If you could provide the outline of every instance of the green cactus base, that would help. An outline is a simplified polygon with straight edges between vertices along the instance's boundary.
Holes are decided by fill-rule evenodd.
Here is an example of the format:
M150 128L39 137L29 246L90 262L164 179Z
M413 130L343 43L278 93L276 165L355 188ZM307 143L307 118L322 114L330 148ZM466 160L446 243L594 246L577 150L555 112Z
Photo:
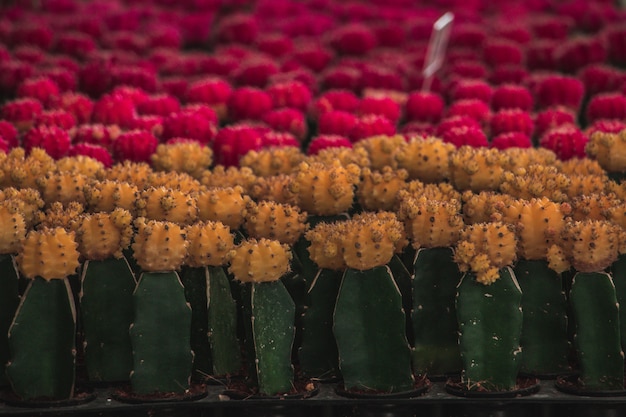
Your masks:
M463 363L462 382L469 390L508 391L516 389L516 383L521 361L522 352L520 345L523 317L521 308L522 294L511 267L505 267L500 270L500 278L490 285L485 285L476 281L473 273L466 273L459 284L456 300L456 308L459 325L459 341Z
M461 357L458 342L458 327L455 304L457 288L462 276L453 258L453 250L449 248L422 248L417 251L414 261L413 297L412 316L414 338L413 365L416 374L441 375L460 373L462 366Z
M411 367L411 352L405 333L405 317L402 307L401 295L388 266L382 266L363 271L348 269L344 274L339 291L335 308L333 329L337 343L345 390L360 390L392 393L412 390L414 383Z
M8 332L12 322L20 301L19 292L19 274L16 265L14 256L9 254L0 254L0 363L3 367L8 361L10 356L8 338ZM4 372L0 372L0 387L8 385L8 381Z
M604 272L586 273L579 272L574 277L570 294L570 302L573 310L576 332L574 339L580 366L580 381L584 389L601 391L616 390L624 390L624 355L621 349L619 309L614 285L610 275Z
M189 389L193 359L193 353L190 346L191 310L185 299L184 288L176 272L145 272L141 274L133 296L134 302L134 319L130 332L133 349L133 371L130 379L133 392L143 395L153 393L182 393Z
M81 278L82 288L80 300L85 338L85 360L89 381L102 382L128 381L132 370L132 348L128 329L133 319L133 301L132 296L136 283L134 276L125 258L116 259L112 258L104 261L85 261Z
M75 371L75 346L76 312L70 285L67 279L57 279L48 281L38 277L31 281L21 301L8 334L11 357L6 369L7 376L15 394L24 400L46 399L53 400L64 400L72 398L74 393Z
M568 359L570 348L567 331L567 304L564 292L561 276L549 268L546 260L519 260L514 267L514 272L522 291L523 322L521 344L523 351L522 363L520 372L534 376L553 375L566 372L570 370Z
M388 264L388 265L392 273L392 275L401 294L403 310L405 314L405 319L406 335L410 345L412 345L414 341L413 327L411 314L413 303L413 297L412 284L413 278L411 274L404 264L401 258L395 253ZM411 271L414 268L410 268Z
M302 342L299 352L299 360L302 373L307 377L326 379L331 379L340 376L337 347L333 331L333 315L337 296L342 278L343 272L320 268L307 294L306 308L302 318L303 327L302 332Z
M620 254L618 258L611 266L611 275L616 291L617 300L620 306L619 312L621 343L622 351L626 352L626 254Z

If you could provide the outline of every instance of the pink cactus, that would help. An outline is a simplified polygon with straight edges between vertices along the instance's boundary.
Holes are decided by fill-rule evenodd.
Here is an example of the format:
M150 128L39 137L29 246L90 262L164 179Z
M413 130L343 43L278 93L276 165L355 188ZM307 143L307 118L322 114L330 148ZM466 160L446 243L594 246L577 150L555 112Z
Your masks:
M595 132L612 133L618 133L626 129L626 122L613 119L600 119L595 121L592 125L585 129L584 133L589 137Z
M571 124L575 124L575 114L571 110L564 107L553 107L537 113L535 117L535 135L540 138L546 132L551 129L564 125Z
M287 132L283 132L269 131L262 135L262 143L264 148L275 147L293 147L300 148L300 143L295 136Z
M120 128L114 125L92 124L83 124L78 126L77 126L73 133L73 141L75 144L80 143L86 143L101 146L109 150L111 149L113 143L121 133Z
M497 112L493 115L490 121L490 127L491 135L495 137L503 133L518 132L522 133L529 137L532 136L534 125L531 115L526 111L519 109L505 109Z
M92 118L93 122L105 124L116 124L121 127L127 127L135 116L135 105L132 99L119 95L109 95L111 94L103 96L94 104Z
M0 109L0 116L4 119L12 123L19 131L23 131L29 129L33 124L35 120L43 111L43 105L37 99L31 98L22 98L6 102Z
M603 41L598 37L587 37L579 36L567 40L563 43L555 50L554 54L557 65L560 70L565 72L574 73L585 66L591 64L601 63L607 60L607 51Z
M231 85L225 80L219 77L207 77L196 81L190 84L187 89L185 97L188 103L199 103L208 104L216 110L221 120L224 120L227 116L227 104L233 92Z
M22 140L23 146L27 152L29 152L36 147L44 149L52 158L57 159L66 156L71 144L71 140L67 131L57 126L49 126L42 125L32 128L26 132Z
M349 137L352 142L357 142L366 138L379 135L393 135L397 132L395 126L389 119L380 115L370 114L359 117L355 126L350 132Z
M454 127L443 133L442 138L444 142L451 143L457 147L468 145L474 147L484 147L488 146L487 138L482 129L468 126L464 126L460 127Z
M59 53L83 59L90 53L97 49L97 44L93 37L85 33L74 31L69 31L71 32L60 33L57 38L55 44L55 51Z
M322 135L337 135L349 137L351 133L357 124L358 120L357 116L348 112L337 110L323 113L318 120L318 133Z
M622 121L626 121L626 97L620 93L604 93L593 96L588 104L586 111L586 117L587 123L592 123L600 119L613 119Z
M498 135L492 139L490 143L490 147L502 150L515 147L518 148L529 148L533 145L531 140L529 136L521 132L509 132Z
M505 40L487 40L483 49L483 58L490 66L495 67L502 65L512 64L517 65L522 64L524 60L524 56L522 50L518 44L514 42Z
M180 109L180 101L175 97L168 94L156 94L148 97L144 100L137 104L136 109L140 115L155 115L165 117L172 113L178 112Z
M397 123L402 115L402 110L399 104L393 99L389 97L364 97L361 101L357 110L358 114L362 116L369 114L373 114L383 116L395 125Z
M308 130L306 119L302 112L291 108L284 108L282 109L272 110L264 115L263 121L274 130L278 132L286 132L291 134L301 142L305 140Z
M119 135L112 145L112 150L115 161L121 161L128 160L134 162L144 162L149 163L151 155L155 152L158 144L158 139L150 132L142 130L130 130Z
M4 120L0 120L0 135L3 139L8 144L9 148L13 148L19 146L19 139L18 132L14 125L8 121Z
M40 71L40 75L48 78L54 82L58 87L61 92L75 91L78 87L78 81L76 71L58 65L47 68Z
M426 92L414 92L409 95L405 107L405 116L408 121L414 121L436 123L441 119L444 107L444 101L442 97L436 93Z
M229 126L222 129L218 132L213 143L213 149L215 156L215 162L226 167L231 166L238 166L240 158L251 150L260 150L263 146L262 134L258 130L253 127L242 125L236 126Z
M583 158L586 156L585 151L585 147L588 141L588 137L578 128L574 125L564 125L552 129L546 132L540 139L540 146L544 147L554 152L558 158L564 161L574 158Z
M491 107L495 112L504 109L512 109L516 108L521 110L528 111L532 110L533 106L533 98L529 90L523 86L512 84L506 84L496 88L492 97Z
M322 114L330 111L337 110L353 113L357 110L360 100L356 94L350 90L340 89L332 89L323 93L313 102L309 111L313 119L318 119Z
M60 90L57 84L48 77L37 77L24 80L17 88L17 97L24 98L32 98L36 99L46 107L48 107L60 94Z
M181 112L173 113L163 119L163 131L162 136L164 140L176 137L184 137L196 140L203 144L210 144L215 137L217 132L216 116L212 119L208 118L204 115L198 112L180 111Z
M371 29L365 25L357 23L350 23L342 26L336 29L329 36L329 44L340 54L362 55L373 49L377 44L377 38Z
M253 87L242 87L233 92L228 101L228 116L231 121L250 120L261 120L264 115L272 109L272 99L270 95L263 90Z
M549 75L539 79L533 89L536 105L540 109L557 106L563 106L568 108L577 113L584 97L584 84L578 79L573 77L562 75Z
M475 99L458 100L451 104L446 113L447 117L456 116L468 116L483 124L487 124L491 116L491 112L489 106L482 101Z
M473 118L465 115L455 116L448 117L443 120L439 124L436 129L436 136L442 136L448 131L454 128L463 127L481 129L480 123Z
M66 130L68 130L76 126L77 122L73 114L67 111L58 109L56 110L48 110L43 112L37 116L34 122L35 126L43 125L50 126L56 126Z
M74 92L67 92L62 94L58 98L50 107L54 109L64 110L70 113L75 117L77 124L90 123L94 107L94 103L90 98L83 94Z
M292 108L303 111L306 110L310 103L312 94L308 87L301 82L295 80L290 82L279 83L269 86L266 91L272 99L273 108Z
M492 101L493 89L487 82L480 80L466 80L461 80L457 83L455 85L451 92L451 97L452 101L456 101L466 99L476 99L488 104Z
M337 147L341 147L352 148L352 143L347 137L338 135L322 135L313 137L308 147L307 152L308 155L317 155L321 150L329 148Z
M78 143L71 146L68 152L68 156L76 156L81 155L90 157L99 161L106 167L109 168L112 164L112 157L108 150L103 146L87 143Z

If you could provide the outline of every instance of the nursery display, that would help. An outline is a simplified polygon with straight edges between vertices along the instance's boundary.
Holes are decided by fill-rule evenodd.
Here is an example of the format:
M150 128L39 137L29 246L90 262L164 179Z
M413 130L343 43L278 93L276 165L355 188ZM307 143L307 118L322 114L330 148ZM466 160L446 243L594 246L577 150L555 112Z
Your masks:
M546 391L559 404L596 397L615 407L625 394L626 304L626 12L611 1L551 0L492 2L488 1L184 0L43 0L0 3L0 372L0 415L18 407L67 407L105 395L109 404L145 403L155 407L185 401L183 407L236 407L241 403L355 404L357 414L369 414L362 404L441 404L497 398L509 401L543 401L536 390Z

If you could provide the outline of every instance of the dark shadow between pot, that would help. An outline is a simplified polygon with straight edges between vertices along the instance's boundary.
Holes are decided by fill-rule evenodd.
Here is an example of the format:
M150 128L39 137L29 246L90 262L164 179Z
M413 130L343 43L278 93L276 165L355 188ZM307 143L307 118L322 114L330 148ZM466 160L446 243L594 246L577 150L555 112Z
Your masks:
M571 375L563 375L556 378L555 385L556 389L564 393L578 396L601 397L607 397L626 396L626 389L618 390L595 390L585 389L581 383L578 373Z
M431 385L429 379L423 376L415 379L414 389L408 391L396 392L379 392L372 390L356 390L354 389L346 390L343 384L338 384L335 390L336 394L345 398L360 399L391 399L414 398L425 394L429 389Z
M527 396L537 393L540 389L541 386L538 378L532 377L527 377L519 376L516 383L517 389L506 391L493 391L468 389L467 385L462 382L460 376L453 379L449 379L446 383L445 388L447 393L457 396L469 398L491 398L495 399L504 398L513 398Z
M170 392L164 393L142 394L134 393L129 384L111 391L111 397L117 401L124 403L131 404L174 402L182 402L195 401L203 398L207 396L208 392L204 384L191 384L189 390L183 393L174 393Z
M27 400L23 399L10 390L0 393L0 400L7 405L15 407L38 408L51 408L68 407L80 405L88 403L94 400L97 395L93 389L89 387L83 387L75 389L74 395L71 399L57 400L44 398L38 399L31 399Z
M244 400L248 399L257 400L284 400L305 399L313 397L319 393L319 385L316 381L310 380L294 381L294 387L291 392L275 395L267 395L259 393L257 387L250 387L243 381L231 382L227 389L222 392L222 394L227 396L231 399L236 400Z

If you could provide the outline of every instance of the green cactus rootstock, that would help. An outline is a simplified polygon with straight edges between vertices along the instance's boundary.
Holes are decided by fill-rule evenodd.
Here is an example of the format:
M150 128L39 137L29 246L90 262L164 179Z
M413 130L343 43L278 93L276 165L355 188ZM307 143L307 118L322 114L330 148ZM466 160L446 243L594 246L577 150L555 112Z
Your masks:
M134 274L125 258L116 259L111 258L106 260L99 261L89 260L85 262L81 278L82 286L80 301L85 341L85 363L90 381L110 382L121 381L128 381L133 366L132 351L129 328L133 320L133 300L132 296L136 285Z
M74 393L75 373L75 347L76 311L68 279L56 279L48 281L38 277L31 281L23 296L8 334L11 356L6 372L14 393L24 400L44 399L63 400L72 398Z
M621 343L622 351L626 352L626 254L620 254L618 258L611 266L611 274L616 291L617 300L620 305L619 312Z
M574 277L570 294L570 302L573 310L576 332L574 339L579 361L580 371L580 381L584 388L590 390L624 390L624 357L621 347L619 314L615 288L610 274L603 272L586 273L578 272Z
M440 375L459 373L462 367L461 357L458 342L458 327L455 304L457 286L461 280L462 274L453 258L453 250L449 248L422 248L417 251L414 263L412 320L414 337L413 366L416 374Z
M237 337L237 306L232 296L230 283L223 267L212 267L207 267L208 299L208 329L209 345L211 350L213 370L213 375L217 376L232 375L239 372L242 364L239 341Z
M522 294L511 267L500 268L500 278L490 285L485 285L476 281L473 273L465 273L458 287L456 301L456 308L459 327L459 342L463 364L462 383L471 390L508 391L516 389L516 382L521 362L521 352L520 342L523 320L521 306Z
M336 300L343 272L320 268L307 294L306 308L302 317L303 328L302 333L302 342L299 352L299 361L302 372L305 376L314 378L327 379L340 376L337 347L333 332L333 317Z
M19 274L16 265L14 256L9 254L0 254L0 363L3 367L8 361L10 356L8 338L8 331L12 322L20 301L18 279L19 281ZM0 372L0 387L7 385L8 381L4 372Z
M398 255L394 255L388 264L395 282L401 294L403 310L405 314L405 326L407 339L412 346L414 340L413 326L412 322L411 313L413 302L412 278L411 273L404 264L402 260Z
M388 266L380 266L364 271L347 269L342 279L335 307L333 329L338 347L340 367L345 390L371 390L391 393L413 390L414 382L411 367L411 350L405 334L405 315L403 311L401 295Z
M248 358L254 371L252 381L256 381L259 393L271 396L290 392L293 387L294 371L292 365L291 355L295 332L294 324L295 314L295 305L281 280L277 281L247 284L250 286L249 325L251 340L248 341L248 347L253 349Z
M141 395L167 392L182 393L189 389L193 360L193 355L190 344L191 310L185 299L184 288L177 273L171 270L170 272L145 272L141 274L133 296L134 302L134 319L130 332L133 349L133 371L130 379L133 392Z
M570 349L567 331L567 304L560 275L548 267L547 260L519 260L514 267L514 272L522 291L523 321L521 343L523 353L520 371L524 373L538 376L547 375L553 375L569 371L568 357Z

